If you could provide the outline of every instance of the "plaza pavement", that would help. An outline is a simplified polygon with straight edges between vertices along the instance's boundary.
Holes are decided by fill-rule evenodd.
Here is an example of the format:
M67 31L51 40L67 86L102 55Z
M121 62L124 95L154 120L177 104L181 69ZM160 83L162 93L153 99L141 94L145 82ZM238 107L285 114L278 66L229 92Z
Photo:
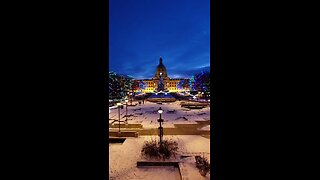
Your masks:
M208 120L209 121L204 121L198 122L195 124L174 124L174 128L164 128L164 134L169 135L210 135L210 131L208 130L202 130L201 128L206 127L204 126L210 125L210 121ZM158 128L143 128L141 124L128 124L130 125L121 124L120 129L120 131L133 131L138 132L139 136L144 135L157 135L159 132ZM119 127L117 123L113 124L114 125L109 124L109 136L113 136L117 135L118 131L118 127Z
M201 118L204 119L204 118L199 116L199 120L192 119L191 122L184 123L180 121L180 122L172 124L164 128L164 135L195 135L210 136L210 131L207 125L210 125L210 117L206 120L200 120ZM121 118L120 129L122 132L132 132L130 133L124 133L127 134L135 134L133 132L137 132L139 136L153 135L157 135L159 132L158 127L160 126L156 123L152 125L153 126L148 125L144 127L142 123L136 121L132 122L128 121L129 124L124 124L125 116L125 110L121 114ZM139 114L147 113L148 111L158 109L159 104L154 103L146 102L146 104L140 104L136 109L132 108L128 109L128 120L132 115L136 115L136 110L140 110ZM119 125L116 119L109 119L109 136L118 136ZM165 104L160 105L168 110L180 110L180 106L175 107L171 105L171 108ZM174 122L177 116L173 116L167 113L166 118L172 118L166 121L170 122ZM185 116L189 118L188 114L181 114L178 116ZM117 119L117 111L113 114ZM156 116L158 115L148 114L150 116ZM204 127L207 128L200 129ZM182 103L185 101L181 101ZM152 107L149 106L152 105ZM201 113L204 114L206 113ZM180 100L179 103L180 104Z

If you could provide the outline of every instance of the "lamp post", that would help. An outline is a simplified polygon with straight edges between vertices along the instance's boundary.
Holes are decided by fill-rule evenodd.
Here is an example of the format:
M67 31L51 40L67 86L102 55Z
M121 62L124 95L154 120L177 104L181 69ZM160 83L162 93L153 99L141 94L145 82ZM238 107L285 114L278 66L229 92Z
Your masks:
M118 110L119 124L119 129L118 134L120 137L121 132L120 131L120 109L122 104L121 103L117 103Z
M160 122L159 133L160 141L160 145L162 148L162 143L163 131L163 127L161 125L163 124L160 124L164 121L163 120L161 116L162 112L163 114L163 109L162 111L161 106L158 110L158 112L160 116L160 118L158 120L159 124Z
M125 99L126 105L126 121L125 119L126 124L128 124L127 119L127 107L128 99Z
M131 91L130 93L130 103L132 106L132 95L133 95Z
M127 94L125 99L127 100L130 99L130 90L129 91L128 89Z

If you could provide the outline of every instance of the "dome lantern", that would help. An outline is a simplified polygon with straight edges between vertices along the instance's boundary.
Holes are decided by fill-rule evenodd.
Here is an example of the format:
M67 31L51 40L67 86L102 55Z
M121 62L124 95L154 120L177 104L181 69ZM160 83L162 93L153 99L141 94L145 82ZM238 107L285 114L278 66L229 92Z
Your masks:
M160 55L159 64L156 69L156 72L155 77L159 78L160 74L162 77L167 77L167 74L165 66L163 65L163 61L161 56Z

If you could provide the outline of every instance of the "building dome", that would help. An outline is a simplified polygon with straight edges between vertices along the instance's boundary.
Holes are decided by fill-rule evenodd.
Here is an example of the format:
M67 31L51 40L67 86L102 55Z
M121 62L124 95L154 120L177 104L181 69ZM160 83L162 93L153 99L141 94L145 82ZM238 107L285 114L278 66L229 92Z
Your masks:
M162 61L162 57L160 57L159 64L156 69L156 72L155 77L158 77L159 78L160 74L160 72L162 77L167 77L167 74L165 66L164 66Z

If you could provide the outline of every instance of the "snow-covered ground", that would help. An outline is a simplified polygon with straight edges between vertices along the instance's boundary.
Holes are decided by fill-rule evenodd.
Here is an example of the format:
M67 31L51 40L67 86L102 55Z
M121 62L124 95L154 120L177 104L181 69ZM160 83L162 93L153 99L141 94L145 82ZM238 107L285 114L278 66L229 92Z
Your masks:
M175 101L177 102L159 104L151 102L145 101L145 103L140 105L132 106L128 106L128 115L134 115L127 118L132 119L127 121L130 123L138 123L142 124L144 128L152 128L160 126L157 120L160 117L157 111L160 106L163 110L162 117L164 120L163 127L174 127L173 124L177 124L181 123L186 124L192 123L191 124L197 123L194 121L201 121L210 120L210 108L209 106L205 108L201 109L189 109L181 107L180 104L183 101ZM118 109L111 109L110 111L109 118L118 120ZM120 111L122 120L126 118L122 118L125 114L126 108L125 107ZM172 113L167 111L175 111Z
M203 127L199 129L202 130L210 131L210 125L208 125L206 126Z
M137 161L143 159L141 155L141 151L144 141L156 138L159 138L156 136L141 136L137 138L127 138L123 144L109 144L109 179L114 180L123 180L127 179L134 180L142 179L147 180L152 179L156 180L159 179L174 180L179 179L179 172L177 168L169 167L145 167L141 168L136 166ZM210 160L210 139L205 138L200 136L192 135L178 135L174 136L164 136L164 139L172 139L178 142L179 148L179 154L184 154L201 153ZM209 173L206 178L201 176L200 175L195 167L195 161L193 157L184 159L184 173L188 175L189 179L207 179L211 178Z

